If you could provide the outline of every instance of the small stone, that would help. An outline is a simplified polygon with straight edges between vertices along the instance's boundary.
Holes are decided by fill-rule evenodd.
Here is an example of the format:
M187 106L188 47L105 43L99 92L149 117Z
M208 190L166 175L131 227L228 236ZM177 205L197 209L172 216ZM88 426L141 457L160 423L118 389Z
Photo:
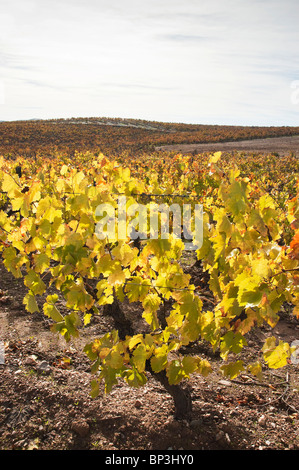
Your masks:
M89 429L89 424L84 420L77 420L72 422L71 429L81 437L86 437L89 433L90 427Z
M219 431L216 435L215 437L216 441L222 440L225 435L223 431Z
M51 367L47 361L42 361L38 364L37 368L38 372L48 374L51 372Z
M232 383L226 380L220 380L219 379L218 384L225 386L232 386Z
M142 402L140 400L136 400L135 402L135 406L138 410L139 409L142 407Z
M33 355L28 356L24 361L24 364L30 366L30 365L32 366L36 365L36 362L37 356Z
M190 422L190 428L193 429L197 429L201 427L203 423L202 419L195 419Z
M267 421L267 419L265 415L261 415L259 419L258 420L258 424L262 426L265 426Z

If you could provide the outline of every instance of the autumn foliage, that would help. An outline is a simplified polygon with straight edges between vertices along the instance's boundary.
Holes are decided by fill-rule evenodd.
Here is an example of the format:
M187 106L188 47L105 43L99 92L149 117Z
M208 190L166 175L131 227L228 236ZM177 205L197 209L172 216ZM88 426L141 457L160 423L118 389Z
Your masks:
M45 276L58 293L47 296L41 310L51 321L51 329L69 341L97 315L110 308L118 313L118 322L122 321L121 305L124 300L140 303L143 311L144 331L134 331L131 324L112 331L86 344L85 351L90 360L93 374L92 395L96 396L103 381L107 393L120 378L135 388L146 384L148 370L157 375L163 373L171 386L179 385L193 374L209 375L212 371L210 363L198 354L186 354L186 347L198 342L207 342L220 356L219 370L231 380L245 371L261 378L264 367L279 368L287 364L292 352L289 343L277 342L274 336L267 339L259 357L254 362L246 362L238 356L247 346L246 336L252 328L267 324L274 327L279 320L279 313L284 302L292 305L298 318L299 292L299 242L298 161L293 156L277 159L273 155L248 158L245 166L243 159L223 157L220 153L208 156L163 155L163 160L155 153L144 154L135 158L79 152L75 155L10 159L2 157L0 161L0 251L4 265L16 277L22 277L28 290L24 303L29 313L40 310L38 299L47 291ZM192 282L183 265L184 247L182 240L176 238L147 240L138 246L130 239L114 241L98 239L95 233L97 205L105 202L116 206L119 194L126 194L128 205L142 201L148 207L161 196L164 202L183 201L202 203L204 211L203 228L204 233L203 244L196 252L196 260L207 277L212 299L208 308L204 307L201 286ZM63 316L56 304L60 295L65 300L69 313ZM16 165L22 165L22 174L20 178L15 171Z

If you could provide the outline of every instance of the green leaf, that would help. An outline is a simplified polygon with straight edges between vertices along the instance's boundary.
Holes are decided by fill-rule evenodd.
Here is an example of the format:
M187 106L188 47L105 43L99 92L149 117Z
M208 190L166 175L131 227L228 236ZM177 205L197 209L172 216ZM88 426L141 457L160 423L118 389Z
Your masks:
M136 276L127 282L125 290L128 298L130 302L134 302L141 301L145 300L149 293L149 291L151 287L150 281L139 276Z
M213 371L208 361L200 358L196 356L186 356L181 360L173 360L168 364L166 369L168 378L170 385L175 385L179 383L184 379L189 379L191 374L195 373L199 373L204 376L206 376Z
M116 350L112 350L110 353L110 355L109 362L107 359L107 363L109 363L109 366L114 369L119 370L122 368L124 360L123 361L123 356L117 351Z
M190 292L181 292L173 295L178 302L176 305L176 309L179 314L185 316L185 317L179 330L183 343L183 344L187 344L191 341L196 341L200 334L201 330L202 306L202 302L199 297ZM175 325L174 321L175 319L172 315L169 317L170 321L169 325ZM177 320L180 321L180 317L177 317Z
M35 268L36 272L41 274L48 268L50 264L50 260L48 256L44 253L41 253L34 256L34 260Z
M91 383L91 390L90 394L92 398L95 398L99 396L100 391L99 386L99 382L96 380L92 380Z
M243 349L243 346L247 344L247 342L245 338L239 333L235 333L232 331L230 331L226 333L222 339L220 346L221 356L225 360L227 356L230 352L237 354Z
M27 275L25 276L24 280L24 284L31 290L34 295L41 295L45 292L46 288L46 287L45 283L41 280L40 276L34 271L33 270L29 270Z
M39 312L39 308L36 301L35 297L33 293L29 291L26 295L23 300L23 304L25 305L27 311L31 312L29 313Z
M55 332L59 332L65 338L66 342L69 342L72 336L74 337L78 337L79 335L78 326L79 326L81 322L79 317L76 312L72 312L71 314L65 316L63 320L63 321L56 323L52 325L51 330Z
M94 347L94 342L93 342L85 345L83 350L89 358L90 359L93 361L95 361L98 357L98 352L97 348Z
M223 294L222 293L219 281L219 276L217 270L213 269L210 274L209 285L211 290L214 294L216 296L220 299L221 299Z
M125 380L128 384L129 386L133 387L138 388L145 385L147 381L146 375L144 373L140 373L137 369L133 368L132 370L127 370L122 374Z
M145 368L145 365L147 357L147 353L145 345L141 343L141 344L138 345L134 351L132 360L133 362L133 364L140 373L144 372Z
M178 360L173 360L167 365L166 372L169 382L170 385L175 385L179 383L184 379L185 375L182 366L181 362Z
M169 350L167 345L165 344L155 350L154 355L151 359L151 367L153 371L157 373L161 371L166 368L167 362L167 358Z
M4 260L4 264L8 271L12 273L14 277L18 278L22 277L22 274L20 269L18 265L19 259L19 258L15 249L11 246L9 247L4 249L3 253L2 255Z
M117 377L118 373L116 369L113 368L108 365L106 365L101 367L101 370L100 379L104 379L105 383L105 393L107 394L111 392L113 385L117 384Z
M229 189L228 198L226 202L226 206L227 210L233 214L234 216L238 216L244 213L246 208L246 201L247 203L245 188L243 182L235 179L231 184Z
M229 363L230 364L225 364L220 367L220 370L223 374L224 375L230 378L231 380L237 377L241 372L245 370L244 368L243 361L241 360L238 361Z
M64 317L62 316L56 307L56 306L47 302L43 305L44 314L49 317L55 322L62 322L64 321Z
M183 372L185 376L188 376L196 371L198 366L198 358L196 357L189 356L185 356L182 361L182 366Z
M83 286L74 284L71 289L66 295L67 301L66 307L76 310L80 310L84 312L91 309L94 304L94 300L91 295L86 292Z
M143 315L142 315L146 322L150 325L152 330L159 328L159 322L157 316L157 312L162 302L161 298L159 297L157 293L150 293L143 299L142 303L144 310Z

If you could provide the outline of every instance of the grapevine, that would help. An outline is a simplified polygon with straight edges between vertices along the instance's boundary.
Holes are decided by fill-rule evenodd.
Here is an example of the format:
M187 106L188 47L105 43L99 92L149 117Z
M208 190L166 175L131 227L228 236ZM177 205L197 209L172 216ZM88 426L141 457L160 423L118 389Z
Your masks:
M289 158L283 189L274 183L275 164L272 156L268 157L267 164L273 171L271 177L262 176L253 158L249 163L252 172L246 173L241 161L232 162L219 153L200 159L189 157L166 155L163 163L153 155L145 155L137 160L78 152L74 157L59 157L10 160L0 157L0 251L4 266L17 278L23 278L27 291L23 304L29 313L40 311L39 298L47 293L46 276L64 300L70 313L63 315L57 306L58 294L47 295L41 309L51 323L51 330L69 342L97 315L108 314L115 319L115 329L85 344L84 350L91 362L92 374L91 395L98 396L102 383L107 394L120 379L133 387L142 387L147 382L149 373L162 383L173 397L177 417L182 418L191 413L191 395L185 385L192 374L207 376L214 370L208 360L199 354L186 354L185 349L195 343L206 342L221 359L219 369L225 377L233 379L245 371L261 379L264 365L277 369L286 365L292 353L292 347L272 336L266 339L259 359L247 363L239 356L247 344L246 335L254 328L267 324L274 328L279 320L279 312L285 301L293 305L293 314L299 318L299 240L298 163L296 159ZM98 206L107 203L117 212L120 195L126 195L127 208L141 201L149 209L155 201L171 202L184 200L194 205L195 200L203 205L203 244L196 252L196 261L207 276L212 299L208 308L204 307L205 295L185 271L182 262L184 242L175 237L142 240L98 238L96 231ZM122 310L123 301L137 302L142 306L144 329L137 332ZM21 176L15 172L17 164L22 168Z

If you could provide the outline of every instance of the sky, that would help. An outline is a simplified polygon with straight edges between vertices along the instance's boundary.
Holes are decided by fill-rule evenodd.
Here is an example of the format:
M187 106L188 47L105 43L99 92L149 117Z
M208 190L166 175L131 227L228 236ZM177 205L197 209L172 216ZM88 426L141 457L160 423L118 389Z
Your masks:
M299 126L299 0L104 0L0 0L0 120L15 120L81 117L115 117L202 124L274 126Z

